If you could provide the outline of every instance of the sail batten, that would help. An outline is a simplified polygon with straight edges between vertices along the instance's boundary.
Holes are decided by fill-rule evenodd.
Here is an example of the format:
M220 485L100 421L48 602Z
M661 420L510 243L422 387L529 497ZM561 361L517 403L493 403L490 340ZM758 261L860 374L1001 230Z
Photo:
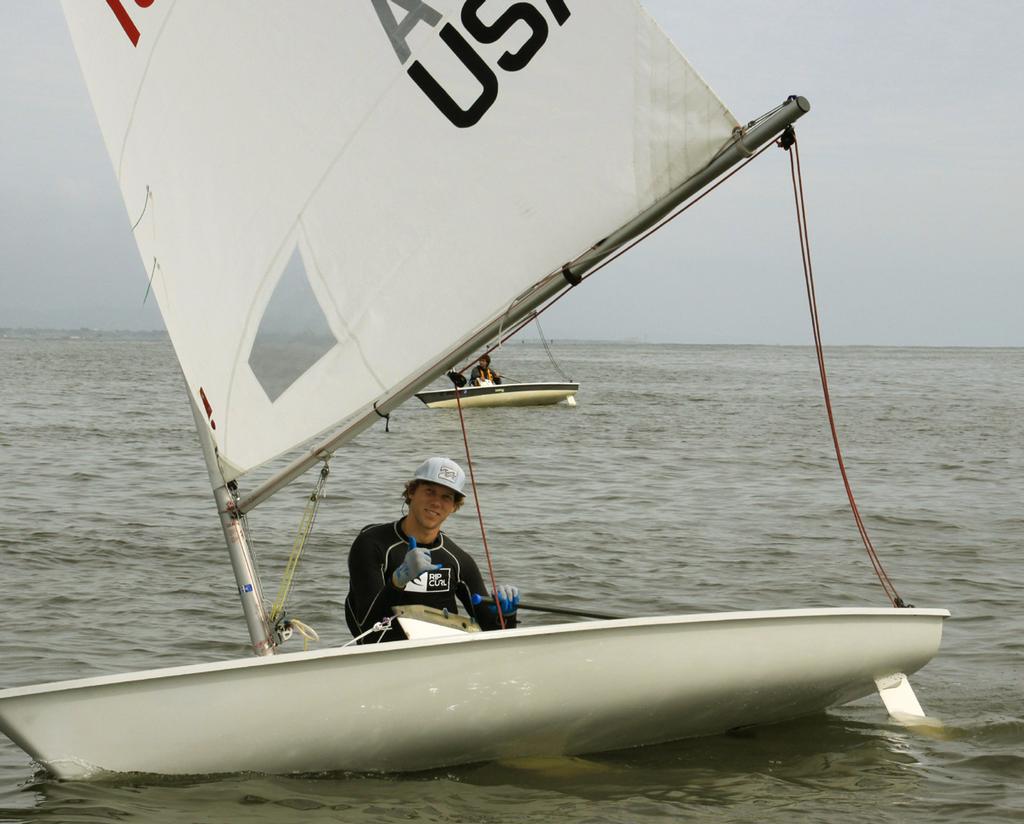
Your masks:
M153 290L192 394L204 388L218 425L211 433L228 480L243 474L388 399L411 394L449 357L548 273L635 217L705 167L739 124L634 0L579 4L521 2L502 15L459 0L425 1L415 19L391 20L379 10L403 5L309 0L300 6L283 2L163 0L129 10L135 41L107 6L65 0L65 13L130 217L137 218L148 186L153 198L134 235L144 262L157 261Z

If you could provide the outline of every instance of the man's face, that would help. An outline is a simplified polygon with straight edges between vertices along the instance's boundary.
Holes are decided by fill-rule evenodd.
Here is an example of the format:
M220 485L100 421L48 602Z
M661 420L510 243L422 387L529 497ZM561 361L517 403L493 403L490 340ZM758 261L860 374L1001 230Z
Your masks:
M434 530L439 529L448 516L454 511L456 499L456 492L445 486L427 481L420 481L410 496L409 513L420 526L428 530Z

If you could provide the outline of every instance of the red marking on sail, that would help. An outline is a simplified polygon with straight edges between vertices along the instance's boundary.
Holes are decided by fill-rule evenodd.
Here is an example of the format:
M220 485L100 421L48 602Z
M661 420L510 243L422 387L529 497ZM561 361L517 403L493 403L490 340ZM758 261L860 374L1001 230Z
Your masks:
M212 417L213 412L212 407L205 393L204 389L200 386L199 394L212 429L216 430L216 424Z
M107 0L108 5L114 13L117 19L134 46L137 46L140 35L139 31L123 6L120 0ZM139 3L140 7L143 4Z

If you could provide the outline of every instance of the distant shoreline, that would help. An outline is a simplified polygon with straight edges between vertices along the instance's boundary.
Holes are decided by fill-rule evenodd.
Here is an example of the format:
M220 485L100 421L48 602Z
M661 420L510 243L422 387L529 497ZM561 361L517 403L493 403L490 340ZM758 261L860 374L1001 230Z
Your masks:
M85 339L95 340L100 339L135 340L170 340L166 330L99 330L86 328L74 329L20 328L10 328L0 327L0 338L17 339L50 339L54 340Z
M101 330L85 328L74 329L24 328L0 327L0 340L41 340L132 341L171 342L166 330ZM685 342L647 341L635 338L615 339L581 339L557 338L548 340L549 344L560 346L606 345L625 346L673 346L684 347L813 348L813 343ZM825 343L825 349L856 348L919 349L985 349L1000 350L1019 349L1024 347L1011 345L907 344ZM542 341L537 338L524 338L503 344L507 347L522 345L541 345Z

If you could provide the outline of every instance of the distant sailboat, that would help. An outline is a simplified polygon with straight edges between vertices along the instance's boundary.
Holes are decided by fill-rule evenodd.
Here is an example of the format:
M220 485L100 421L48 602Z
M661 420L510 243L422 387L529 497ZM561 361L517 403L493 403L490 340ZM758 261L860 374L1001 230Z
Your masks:
M554 405L564 401L567 406L576 406L575 394L579 391L579 384L574 382L563 373L553 357L550 347L541 330L539 320L535 314L532 318L536 323L537 331L552 364L562 377L562 381L529 382L515 381L491 369L489 354L483 354L470 374L468 382L462 372L449 372L448 377L453 385L442 389L425 390L415 394L429 408L445 409L483 407L541 406Z
M460 404L464 407L486 407L552 405L562 401L575 406L575 395L579 389L579 383L542 382L528 383L503 383L499 384L489 383L477 386L467 386L460 388L429 390L416 393L416 397L430 408L454 408Z
M244 771L411 770L511 756L585 753L654 743L800 716L880 690L892 712L921 713L905 678L937 653L946 611L937 609L808 609L632 618L478 633L400 617L412 641L278 655L287 627L269 615L250 555L242 516L518 320L577 282L581 276L810 109L796 97L747 128L740 125L634 0L517 2L496 15L479 0L221 3L65 0L63 5L139 248L185 379L256 658L9 689L0 692L0 730L59 778L81 778L105 771L193 774ZM316 436L320 442L254 489L240 491L248 473Z

